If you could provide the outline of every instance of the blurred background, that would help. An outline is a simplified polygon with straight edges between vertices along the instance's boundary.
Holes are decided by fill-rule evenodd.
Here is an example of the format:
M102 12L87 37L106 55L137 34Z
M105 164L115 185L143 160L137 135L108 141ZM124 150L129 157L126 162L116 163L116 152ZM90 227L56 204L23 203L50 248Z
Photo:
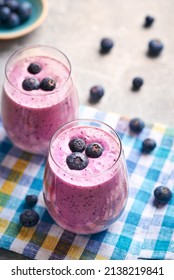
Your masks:
M63 51L70 59L72 66L74 80L79 94L80 104L84 105L93 106L101 110L114 112L129 117L140 117L149 122L159 122L174 126L174 31L173 33L174 19L173 15L174 7L174 0L130 0L90 0L86 1L78 0L49 0L48 5L49 9L47 18L42 25L30 34L20 38L11 40L0 40L0 78L1 88L3 81L5 64L9 56L18 49L26 45L37 44L43 44L56 47ZM160 39L164 45L164 49L159 57L150 59L147 55L148 42L152 39ZM105 89L105 96L95 105L90 104L88 100L90 87L97 84L102 85ZM115 45L109 54L101 55L99 51L101 38L108 37L113 39ZM131 90L132 79L136 76L141 76L144 80L144 84L140 90L135 92ZM156 19L150 28L143 28L144 20L147 15L151 15Z

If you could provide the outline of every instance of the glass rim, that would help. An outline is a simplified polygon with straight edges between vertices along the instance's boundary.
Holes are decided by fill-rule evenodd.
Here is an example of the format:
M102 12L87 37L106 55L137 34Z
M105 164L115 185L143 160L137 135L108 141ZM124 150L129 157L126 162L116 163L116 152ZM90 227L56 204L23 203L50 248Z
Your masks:
M71 63L69 59L65 53L59 49L55 47L47 45L43 45L39 44L37 45L28 45L21 48L13 52L9 57L6 62L5 67L5 76L10 85L16 90L25 95L29 96L46 96L54 94L56 92L61 90L67 83L70 79L72 74L72 68ZM69 67L69 71L68 75L66 79L61 86L59 86L50 92L44 92L44 94L40 94L38 95L38 93L34 94L31 94L24 91L20 89L19 89L13 85L13 84L10 80L7 74L7 68L10 61L12 59L18 54L23 51L27 51L29 49L35 49L38 48L47 48L51 50L51 49L56 51L62 55L65 58L68 63Z
M49 149L48 158L50 154L50 156L56 166L62 170L62 171L67 173L72 176L72 174L70 171L68 172L61 167L55 160L52 154L51 149L52 144L56 137L55 137L59 131L65 127L71 124L78 122L88 122L98 123L105 126L106 127L112 131L117 138L119 143L119 153L116 160L110 167L103 171L99 172L99 174L90 175L91 178L101 176L101 172L104 173L106 173L112 169L118 162L121 156L123 150L122 143L120 137L116 131L111 126L104 122L96 119L84 118L77 118L79 119L72 120L60 126L54 133L51 138L49 145ZM76 177L82 177L78 175L78 172L77 174L73 174L75 178ZM96 127L98 126L93 126Z

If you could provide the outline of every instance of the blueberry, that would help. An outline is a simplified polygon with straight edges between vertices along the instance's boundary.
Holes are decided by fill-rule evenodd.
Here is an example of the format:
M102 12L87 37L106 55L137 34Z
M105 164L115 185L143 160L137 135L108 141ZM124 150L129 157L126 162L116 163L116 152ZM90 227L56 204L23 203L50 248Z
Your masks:
M100 48L101 53L106 53L110 52L114 45L114 43L112 39L108 38L103 38L100 43L100 46L101 50Z
M40 72L41 70L41 66L37 63L31 63L28 67L27 69L29 73L34 74L36 74Z
M144 80L140 77L135 77L132 81L132 89L135 90L139 90L142 86L144 82Z
M145 26L146 27L150 27L153 23L155 19L153 18L155 17L153 17L149 15L145 17L144 27Z
M44 78L41 82L40 84L40 88L45 91L50 91L54 90L56 86L56 82L52 79L47 77L48 78Z
M170 189L168 187L164 186L159 186L155 188L154 192L155 202L157 202L157 204L163 204L163 205L167 203L168 203L168 202L172 197L172 193Z
M144 126L145 126L144 121L139 118L134 118L130 120L129 125L130 130L135 133L139 133L143 130Z
M85 149L85 141L81 138L73 138L75 139L71 139L69 143L69 147L72 152L83 152Z
M37 203L38 199L38 197L37 196L33 194L34 195L27 195L25 199L26 204L31 207L32 207Z
M21 21L25 21L31 16L32 12L32 4L30 2L26 1L21 3L20 4L18 8L18 13L21 20Z
M5 1L7 6L12 10L10 11L17 11L19 7L20 4L19 1L15 0L7 0Z
M39 221L40 218L38 213L35 211L31 209L27 209L23 211L20 215L20 221L22 225L22 226L29 227L35 226Z
M18 26L20 23L20 19L17 13L13 12L12 12L9 17L7 22L7 26L11 28Z
M0 7L4 6L6 1L7 0L0 0Z
M73 152L73 153L67 156L66 161L66 162L68 166L71 170L81 170L87 167L89 161L85 154L78 152Z
M93 86L90 90L90 97L89 101L92 103L98 102L103 96L104 94L104 89L103 87L99 85L97 85Z
M0 20L5 21L7 21L11 13L11 12L10 8L6 6L2 6L1 8L0 6Z
M149 55L152 56L158 56L160 54L164 47L161 41L159 40L153 40L149 41L149 46L148 44L149 50Z
M39 88L39 81L37 79L33 78L29 77L31 78L27 78L23 81L22 86L24 90L28 91L35 90Z
M147 153L149 153L155 149L156 145L156 144L155 140L150 138L147 138L143 141L142 146L142 152Z
M88 146L87 146L85 151L87 156L93 158L97 158L101 156L104 149L103 146L99 143L96 142L88 144Z

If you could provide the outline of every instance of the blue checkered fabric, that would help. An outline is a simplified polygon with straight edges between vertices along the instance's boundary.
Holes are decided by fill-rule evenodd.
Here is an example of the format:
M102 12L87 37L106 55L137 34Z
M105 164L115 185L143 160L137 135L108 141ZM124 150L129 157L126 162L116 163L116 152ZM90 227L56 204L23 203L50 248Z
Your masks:
M160 185L164 185L170 188L173 193L174 189L174 128L169 127L158 123L152 124L146 123L145 127L141 133L137 135L132 135L129 130L129 118L123 117L113 113L106 113L90 107L80 106L80 118L92 118L104 121L116 130L120 136L122 141L128 169L129 177L129 197L125 210L118 220L107 230L96 234L84 236L71 233L63 229L54 223L45 208L42 193L42 183L45 164L45 158L41 156L33 155L20 150L12 144L6 136L5 132L0 121L0 247L20 253L33 259L107 259L120 260L144 258L153 259L174 259L174 195L167 205L160 207L154 206L153 190ZM36 194L38 197L38 202L35 207L41 218L39 224L29 229L21 226L19 222L19 216L21 212L26 207L24 202L26 194ZM142 141L148 137L154 138L157 143L157 147L149 154L143 154L141 151Z

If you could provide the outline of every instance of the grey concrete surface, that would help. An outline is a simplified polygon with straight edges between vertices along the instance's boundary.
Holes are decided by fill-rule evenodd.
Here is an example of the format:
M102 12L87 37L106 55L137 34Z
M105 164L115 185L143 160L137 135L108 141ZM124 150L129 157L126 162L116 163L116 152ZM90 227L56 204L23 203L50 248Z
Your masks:
M96 84L100 84L104 86L106 92L104 97L95 107L105 111L110 111L130 117L138 116L149 122L158 122L174 126L174 34L173 30L174 24L174 0L102 0L50 0L48 17L41 27L25 37L14 40L6 41L0 41L0 86L2 86L4 74L4 68L9 55L24 45L39 44L51 45L60 49L68 56L72 64L73 74L79 96L80 102L82 104L91 106L88 102L89 91L90 87ZM159 57L154 59L147 57L146 53L149 40L159 38L164 44L164 49L162 53ZM101 56L99 52L100 39L104 37L110 37L115 41L115 46L109 54ZM144 79L144 84L142 88L139 92L131 92L131 84L133 76L142 76ZM155 17L155 21L152 27L147 29L143 28L144 17L149 14ZM4 253L0 252L2 258Z
M160 122L171 125L174 125L174 55L174 37L173 33L174 19L173 15L174 7L174 0L110 0L106 1L102 0L51 0L48 1L49 7L49 12L46 21L34 32L22 38L8 41L0 41L0 62L1 85L3 81L4 69L5 63L10 54L22 46L32 44L45 44L54 46L60 49L67 54L72 64L73 74L79 95L81 104L91 105L88 102L89 88L95 84L102 84L105 88L106 93L103 99L95 106L102 110L114 112L131 117L135 116L139 116L149 122ZM155 59L151 59L146 56L147 47L149 40L154 38L159 38L164 44L164 50L160 56ZM102 37L110 36L115 41L115 46L110 54L103 56L99 55L99 44ZM135 93L130 90L132 79L136 75L144 77L144 85L140 91ZM148 14L153 15L156 19L153 26L147 29L143 28L144 17Z

